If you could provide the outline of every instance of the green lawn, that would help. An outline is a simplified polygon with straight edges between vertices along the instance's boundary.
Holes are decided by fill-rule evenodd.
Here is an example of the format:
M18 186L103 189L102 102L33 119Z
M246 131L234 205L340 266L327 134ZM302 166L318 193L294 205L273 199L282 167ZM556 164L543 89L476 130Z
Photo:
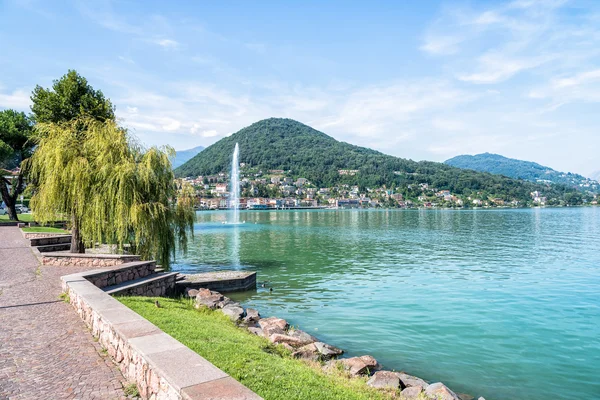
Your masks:
M251 334L244 329L239 328L221 313L206 309L196 310L190 300L160 299L161 309L153 305L156 298L138 297L119 297L120 301L196 352L267 400L281 399L290 400L336 399L340 400L361 399L391 399L391 393L384 393L366 386L366 378L358 379L349 379L341 372L331 375L323 373L317 364L312 365L292 358L289 352L281 347L273 345L266 339Z
M50 227L45 227L41 226L39 227L30 227L22 228L22 231L28 233L55 233L66 234L70 234L70 232L66 230L58 228Z
M20 222L34 222L34 220L32 214L18 214L19 223ZM4 214L6 215L0 215L0 221L9 221L8 214Z

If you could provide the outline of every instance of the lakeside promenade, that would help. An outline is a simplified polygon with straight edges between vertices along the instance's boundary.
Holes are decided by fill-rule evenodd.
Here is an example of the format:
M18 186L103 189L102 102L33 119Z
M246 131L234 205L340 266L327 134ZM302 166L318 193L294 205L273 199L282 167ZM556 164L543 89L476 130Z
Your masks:
M27 242L17 227L0 227L0 399L120 399L125 397L122 388L123 375L107 356L102 355L101 348L71 306L58 298L61 292L60 276L85 270L81 267L69 267L41 266Z

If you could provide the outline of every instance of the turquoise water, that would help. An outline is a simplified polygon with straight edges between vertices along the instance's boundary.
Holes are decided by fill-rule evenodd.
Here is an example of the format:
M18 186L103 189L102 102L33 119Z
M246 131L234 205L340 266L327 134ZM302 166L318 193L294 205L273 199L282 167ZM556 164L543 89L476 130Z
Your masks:
M568 209L397 211L384 210L244 212L240 218L248 223L237 227L222 225L227 218L226 212L199 212L196 233L187 256L180 257L174 269L188 272L227 268L256 270L260 281L268 280L274 291L264 289L236 295L247 306L256 307L264 315L276 315L332 344L347 350L352 355L371 354L388 369L403 370L431 381L442 381L455 391L484 396L488 400L513 399L600 399L600 208L572 208Z

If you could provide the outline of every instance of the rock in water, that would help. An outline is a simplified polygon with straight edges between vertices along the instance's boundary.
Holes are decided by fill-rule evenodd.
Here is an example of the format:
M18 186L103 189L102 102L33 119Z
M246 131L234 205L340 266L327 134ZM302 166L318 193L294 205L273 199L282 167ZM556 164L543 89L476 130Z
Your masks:
M439 400L461 400L458 396L441 382L437 382L429 385L425 390L425 393L429 396Z
M390 371L376 371L367 382L367 386L368 385L375 388L385 388L398 389L400 386L400 380L396 374Z

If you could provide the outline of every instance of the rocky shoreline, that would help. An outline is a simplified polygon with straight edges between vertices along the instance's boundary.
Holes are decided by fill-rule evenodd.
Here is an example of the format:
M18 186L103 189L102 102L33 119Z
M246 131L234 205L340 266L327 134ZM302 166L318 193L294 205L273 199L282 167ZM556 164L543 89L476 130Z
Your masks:
M275 317L263 318L257 310L249 308L244 309L241 304L233 301L220 293L206 289L197 289L188 288L184 291L187 297L195 299L195 308L206 307L213 310L218 310L229 317L233 321L253 334L267 338L271 343L282 346L289 350L295 358L308 361L321 363L323 369L326 373L338 369L346 372L350 379L362 377L369 377L366 384L374 388L387 391L394 391L400 394L399 398L407 400L471 400L475 397L466 394L456 393L440 382L430 383L418 377L412 376L403 372L384 370L374 357L369 355L347 358L338 358L343 355L344 351L331 345L321 342L315 337L301 330L293 328L283 319ZM477 400L485 400L482 396Z

